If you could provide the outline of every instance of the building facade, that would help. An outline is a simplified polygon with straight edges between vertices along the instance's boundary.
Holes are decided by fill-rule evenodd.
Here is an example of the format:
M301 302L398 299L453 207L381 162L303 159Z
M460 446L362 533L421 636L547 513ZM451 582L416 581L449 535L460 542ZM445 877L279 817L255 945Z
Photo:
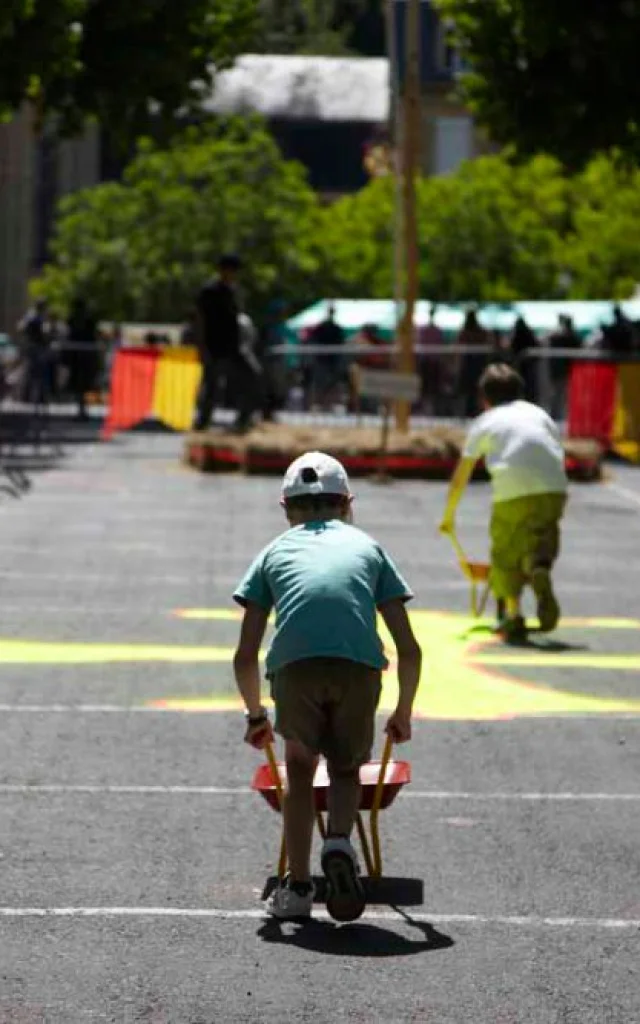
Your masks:
M49 133L39 134L35 129L32 111L26 106L11 122L0 126L0 332L13 333L28 304L28 282L40 270L47 258L55 207L60 198L77 190L96 184L100 179L100 134L97 128L89 129L81 138L59 142Z
M363 187L371 175L367 153L382 139L387 139L398 105L404 74L406 0L394 0L390 48L398 59L249 55L240 58L231 69L220 74L203 111L210 114L262 113L285 155L306 165L312 185L328 200ZM0 125L0 332L13 333L28 303L28 281L39 272L47 258L56 203L63 196L117 175L122 167L111 159L98 128L89 129L80 139L58 142L48 133L37 135L30 110L26 106L10 124ZM450 173L463 161L490 149L457 97L456 84L460 63L443 24L430 0L421 0L421 69L422 91L421 164L426 175Z

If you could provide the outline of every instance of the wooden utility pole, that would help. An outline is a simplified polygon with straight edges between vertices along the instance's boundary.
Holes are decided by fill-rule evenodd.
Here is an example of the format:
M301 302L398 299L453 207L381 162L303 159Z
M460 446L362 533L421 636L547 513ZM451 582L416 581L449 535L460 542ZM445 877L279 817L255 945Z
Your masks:
M399 53L396 12L398 7L397 0L387 0L386 6L387 18L387 47L390 70L390 91L391 95L389 144L392 156L391 165L394 182L393 264L393 292L394 304L393 337L397 340L399 324L401 320L404 301L405 259L402 175L403 151L403 113Z
M402 129L402 156L400 169L402 190L402 236L404 251L404 262L403 314L399 327L400 349L398 367L401 372L413 373L415 369L414 336L414 323L416 306L419 295L419 251L416 188L420 162L421 111L422 100L421 79L421 17L420 0L405 0L406 16L405 26L406 48L406 68L401 110ZM397 405L396 425L399 432L408 433L410 421L410 404L400 401Z

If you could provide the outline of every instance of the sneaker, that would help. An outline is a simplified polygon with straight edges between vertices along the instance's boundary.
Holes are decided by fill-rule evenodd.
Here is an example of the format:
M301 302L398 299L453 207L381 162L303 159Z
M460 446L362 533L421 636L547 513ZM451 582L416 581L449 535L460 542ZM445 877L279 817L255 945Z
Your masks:
M272 893L267 902L267 912L280 920L295 920L305 918L309 918L312 912L315 890L313 883L295 883L293 888L288 876Z
M321 859L321 866L328 883L327 900L327 909L332 918L341 922L349 922L357 920L364 912L366 905L365 893L359 875L359 868L356 854L347 837L329 837L323 844Z
M537 600L537 611L541 632L552 632L558 624L561 612L559 604L553 590L551 575L548 568L541 567L533 570L531 578L531 585Z
M528 633L525 621L521 615L516 617L504 620L500 625L498 631L505 643L515 645L526 644L528 637Z

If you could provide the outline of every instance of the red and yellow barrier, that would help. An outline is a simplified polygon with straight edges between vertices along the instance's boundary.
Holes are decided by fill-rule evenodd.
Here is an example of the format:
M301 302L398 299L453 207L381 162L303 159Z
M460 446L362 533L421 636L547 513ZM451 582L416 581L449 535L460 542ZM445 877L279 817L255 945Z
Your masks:
M571 439L584 438L597 440L606 448L633 462L640 462L640 364L619 364L600 362L575 362L572 367L569 386L568 415L568 434Z
M200 384L201 372L197 351L191 348L163 348L123 349L117 353L112 370L108 413L102 435L108 439L117 431L129 429L145 419L152 417L179 431L188 430L191 426L197 393Z

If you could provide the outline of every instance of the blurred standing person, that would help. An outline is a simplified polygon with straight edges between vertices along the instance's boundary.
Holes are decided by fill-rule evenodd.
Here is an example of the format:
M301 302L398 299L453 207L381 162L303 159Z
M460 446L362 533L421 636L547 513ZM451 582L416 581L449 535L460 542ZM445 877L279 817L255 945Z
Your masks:
M210 423L221 381L224 377L237 415L234 429L243 430L248 428L257 405L258 388L255 372L243 355L239 304L237 292L238 277L242 268L242 262L238 256L229 253L219 260L217 277L203 287L196 300L196 340L202 368L202 379L197 401L193 429L197 431L206 430Z
M288 344L289 340L286 323L287 307L283 299L274 299L268 305L262 328L259 333L258 346L263 375L262 410L264 419L268 421L273 420L275 413L286 405L289 386L289 376L292 369L288 362L290 357L280 354L275 354L272 350Z
M78 405L77 418L84 421L88 418L86 408L86 394L94 388L98 373L99 362L98 345L98 321L83 297L78 297L73 302L67 323L66 338L67 347L64 349L63 362L69 373L68 388Z
M522 316L518 316L509 340L509 345L512 363L523 379L525 391L524 396L525 400L535 403L537 394L536 365L537 361L529 357L529 352L536 349L538 344L536 336Z
M573 360L568 356L552 356L549 361L549 376L551 388L551 403L550 414L557 421L564 419L566 408L566 394L571 367ZM564 349L577 350L581 349L581 340L574 328L572 317L560 314L557 329L549 334L546 340L548 346L551 351Z
M331 400L340 384L344 383L345 369L340 349L345 345L346 336L344 331L337 322L335 305L331 303L328 308L326 318L313 329L309 339L310 345L326 347L329 351L313 357L312 389L314 398L319 398L321 402L327 403Z
M431 415L438 415L442 407L442 399L447 377L446 355L438 354L431 355L423 350L418 357L418 367L421 380L421 402L423 411ZM438 347L445 344L445 338L443 332L437 325L435 320L436 306L431 305L428 323L418 331L418 345L425 349Z
M358 364L369 369L389 370L390 366L390 346L380 333L376 324L365 324L353 339L353 345L359 345L368 350L356 357Z
M459 365L458 390L463 402L462 413L464 418L473 418L477 412L477 390L478 382L488 362L488 351L480 352L461 353ZM488 334L481 325L475 310L470 310L466 315L463 326L456 339L456 345L461 347L480 348L488 348L490 341Z
M36 405L45 405L50 401L53 391L53 365L54 359L52 347L55 336L55 329L45 300L39 298L18 325L18 331L22 339L25 365L25 374L23 390L23 397L26 402Z
M192 310L187 316L181 329L179 345L183 347L193 348L196 347L197 336L196 319L196 314Z
M389 370L391 362L390 344L382 337L376 324L365 324L352 340L354 346L362 347L364 351L356 356L353 366L363 368L367 370ZM359 396L356 386L355 375L350 374L350 399L349 406L352 411L377 412L381 404L379 400Z
M604 328L605 336L605 347L620 358L629 355L634 351L635 334L632 322L628 320L620 306L616 304L613 309L613 323Z

